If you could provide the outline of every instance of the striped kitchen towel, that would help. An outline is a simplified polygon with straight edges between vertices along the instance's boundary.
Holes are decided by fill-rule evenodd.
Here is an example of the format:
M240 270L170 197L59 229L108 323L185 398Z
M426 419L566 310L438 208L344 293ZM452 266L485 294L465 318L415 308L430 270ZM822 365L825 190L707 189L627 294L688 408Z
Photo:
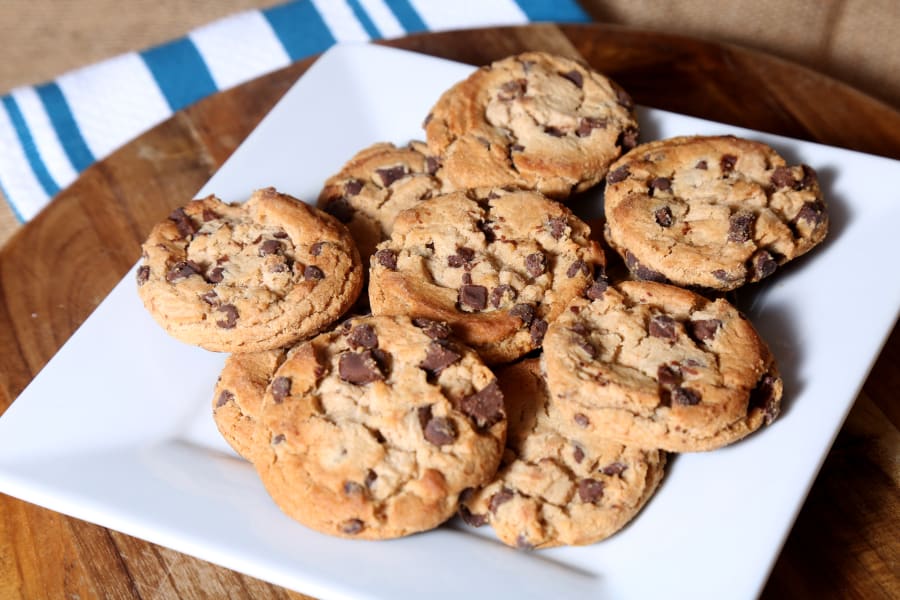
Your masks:
M400 37L410 33L496 25L513 25L539 21L586 22L591 20L575 0L295 0L267 9L242 12L197 29L184 37L141 52L125 54L60 76L47 84L17 88L3 97L0 112L0 186L18 221L28 221L87 167L180 109L218 91L229 88L323 50L338 42Z

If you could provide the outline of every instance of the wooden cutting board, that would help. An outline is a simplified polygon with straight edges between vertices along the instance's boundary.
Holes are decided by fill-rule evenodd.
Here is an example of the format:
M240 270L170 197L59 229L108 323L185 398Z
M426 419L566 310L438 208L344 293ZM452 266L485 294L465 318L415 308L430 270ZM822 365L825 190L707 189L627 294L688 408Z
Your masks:
M282 95L313 62L306 60L205 100L181 112L89 169L0 250L0 407L3 412L139 257L139 246L153 224L192 197ZM532 48L580 57L624 86L639 104L900 159L900 112L847 86L790 63L757 52L686 38L594 24L557 26L541 25L418 35L387 43L393 46L478 65ZM900 385L900 332L893 332L826 461L780 557L764 593L765 597L900 597L900 501L897 460L900 449L900 405L894 401ZM298 594L137 539L0 495L0 598L305 598ZM835 292L848 291L851 274L835 273Z

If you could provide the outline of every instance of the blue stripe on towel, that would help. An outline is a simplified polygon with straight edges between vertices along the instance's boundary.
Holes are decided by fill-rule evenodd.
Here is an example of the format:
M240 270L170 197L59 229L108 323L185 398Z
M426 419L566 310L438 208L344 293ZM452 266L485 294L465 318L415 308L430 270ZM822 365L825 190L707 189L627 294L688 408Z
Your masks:
M182 38L144 51L140 54L160 88L172 111L176 111L218 91L208 68L196 47L189 38Z
M335 39L312 3L308 0L304 0L273 7L262 11L264 15L269 22L293 62L323 51L335 43Z
M408 0L384 0L408 34L427 30L427 26L413 7Z
M41 157L27 124L15 99L10 96L5 96L2 100L25 154L27 160L31 168L44 190L51 198L59 192L59 188L47 169ZM16 210L16 216L21 220L21 216Z
M2 180L0 180L0 192L5 199L7 204L10 208L12 212L18 223L23 224L27 221L19 211L15 203L3 185Z
M380 39L382 36L376 26L367 13L360 4L358 0L347 0L347 3L353 12L355 16L371 39Z
M515 0L531 22L553 21L558 22L579 22L590 23L592 19L575 0Z
M36 87L37 92L65 151L73 167L80 173L91 165L95 159L85 140L70 108L59 86L54 81Z

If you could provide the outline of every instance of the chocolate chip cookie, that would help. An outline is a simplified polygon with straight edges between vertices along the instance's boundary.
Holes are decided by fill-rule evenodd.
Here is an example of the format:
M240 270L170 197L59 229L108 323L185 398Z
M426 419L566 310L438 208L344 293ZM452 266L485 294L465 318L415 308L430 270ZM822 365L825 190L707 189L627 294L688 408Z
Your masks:
M809 251L825 238L828 228L828 215L814 169L805 165L791 166L768 145L731 136L705 137L694 136L655 141L639 146L615 162L607 176L605 204L607 223L605 232L608 242L623 256L634 277L724 291L768 277L782 264Z
M710 450L732 443L777 418L783 387L773 357L749 321L724 299L711 301L688 290L655 282L627 281L606 289L596 300L576 299L549 328L544 343L544 366L554 408L571 425L581 428L587 434L616 440L624 444L682 452Z
M254 447L253 438L260 412L264 393L278 367L283 363L287 355L285 348L264 351L232 354L227 358L215 388L212 403L214 420L222 436L239 455L249 460Z
M569 300L585 292L603 272L604 256L598 244L589 238L589 228L565 207L533 191L466 191L439 196L399 214L390 239L380 244L370 264L369 297L373 313L423 317L448 322L462 341L475 348L488 364L510 361L540 346L548 324L561 312Z
M406 147L397 147L390 143L377 143L359 152L346 163L339 172L326 181L318 201L318 207L333 215L346 225L357 244L364 266L368 266L368 259L374 253L376 245L390 236L394 219L399 212L440 193L443 184L434 176L438 168L438 160L428 155L423 142L411 142Z
M309 527L331 535L367 539L395 538L436 527L455 513L462 490L483 484L496 472L504 446L506 424L503 397L495 377L472 350L450 339L450 330L444 323L402 317L371 317L355 318L298 346L276 373L264 397L255 463L266 489L285 513Z
M150 314L175 338L213 351L248 352L282 347L320 331L338 318L356 299L362 289L363 275L358 252L346 228L332 217L296 199L269 188L257 191L245 204L227 204L212 196L180 207L153 229L143 247L143 260L137 272L138 292Z
M526 549L589 544L605 539L619 530L637 514L656 490L664 473L665 453L655 450L643 450L609 441L581 439L579 427L565 427L548 412L549 394L537 359L529 359L498 371L498 380L507 402L508 422L507 455L499 472L489 485L465 494L459 513L468 524L479 526L489 522L503 542L511 546Z
M603 178L610 163L637 143L638 127L631 98L622 88L581 62L541 52L528 52L500 60L480 69L445 92L433 107L424 123L429 150L440 158L439 177L455 189L510 186L537 190L558 200L593 186Z

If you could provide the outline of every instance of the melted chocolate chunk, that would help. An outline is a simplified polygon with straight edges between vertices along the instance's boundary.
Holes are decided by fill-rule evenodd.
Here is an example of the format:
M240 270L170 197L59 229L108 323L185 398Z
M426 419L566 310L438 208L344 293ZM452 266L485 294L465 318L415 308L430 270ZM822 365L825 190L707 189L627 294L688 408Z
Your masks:
M324 279L325 275L323 271L319 267L312 265L307 265L304 270L303 274L305 279L310 280L320 280Z
M608 280L602 276L595 279L591 285L587 289L584 294L587 299L594 300L600 299L608 288Z
M780 166L775 168L770 179L772 183L777 189L786 188L792 188L796 182L793 175L791 167Z
M677 365L669 365L663 364L658 367L657 374L657 379L660 385L669 389L679 385L682 381L682 375L680 370Z
M367 350L362 352L346 352L342 354L339 360L339 375L342 380L357 385L362 385L376 381L384 380L384 375L381 370L379 363L373 355L373 351Z
M441 446L454 443L458 436L454 422L448 418L442 417L432 417L424 427L423 434L426 440L436 446Z
M371 488L378 477L377 473L373 469L369 469L365 478L364 483L367 488Z
M556 127L550 126L546 126L544 129L544 133L553 137L562 137L566 135L564 131Z
M530 326L535 316L535 309L533 305L521 303L522 304L517 304L510 309L509 314L512 316L520 318L525 326Z
M211 290L200 296L203 301L210 305L214 305L218 302L218 297L215 291Z
M525 261L526 269L530 276L535 277L535 278L543 274L546 270L546 263L547 265L546 257L543 253L539 252L527 255Z
M527 87L527 80L523 79L517 79L508 81L501 85L498 97L501 101L510 101L521 97L525 95Z
M590 424L589 418L585 415L581 413L576 413L573 418L574 422L578 425L583 428L587 428Z
M585 456L583 449L579 446L575 444L573 452L573 458L575 462L580 464L583 460Z
M696 163L695 168L698 169L702 170L706 170L708 169L708 165L706 160L701 160Z
M648 332L650 336L665 339L671 341L677 340L677 332L675 320L666 315L656 315L650 319L648 326Z
M201 266L192 261L178 261L169 270L166 275L166 282L173 283L185 279L193 275L200 274L203 270Z
M172 212L169 216L168 219L174 223L181 238L187 238L195 233L200 229L195 222L188 216L183 207L179 207Z
M811 167L805 164L800 166L803 172L803 176L801 180L794 189L800 190L807 189L814 186L817 181L817 172Z
M389 168L377 169L374 171L381 179L383 187L387 187L396 181L403 178L407 175L406 167L401 165Z
M331 199L324 207L325 212L333 216L343 223L349 223L353 218L355 210L347 200L347 199L341 196Z
M593 479L586 478L579 480L578 487L578 494L583 503L595 503L603 497L604 487L604 482Z
M606 179L608 184L612 184L620 182L624 180L630 176L630 172L628 166L624 165L614 170L609 172Z
M547 331L548 325L547 321L540 319L535 319L532 323L529 330L533 346L540 346Z
M231 329L235 327L239 315L236 307L231 304L226 304L218 307L216 311L224 313L224 319L215 321L218 327L226 329Z
M632 127L629 127L622 131L619 135L616 141L616 145L622 148L623 152L626 152L632 149L637 145L638 137L638 130Z
M458 300L459 304L470 308L477 311L482 310L487 306L487 287L476 285L464 284L459 290Z
M364 486L356 482L348 480L344 482L343 486L343 490L346 495L351 496L361 496L365 494L365 490Z
M222 407L229 402L234 401L234 395L231 391L227 390L223 390L219 395L216 404L216 408Z
M614 476L619 475L625 471L628 466L620 462L613 462L602 469L602 472L606 475L610 476Z
M141 265L137 271L136 277L138 286L145 284L149 280L150 272L150 267L146 265Z
M729 220L728 241L739 243L748 242L752 237L752 229L757 217L753 212L739 212L732 215Z
M702 342L706 342L714 339L719 329L722 325L722 321L715 319L700 319L688 321L689 330L693 338Z
M424 318L415 318L411 320L413 325L421 329L425 335L434 340L443 340L448 338L451 334L451 329L447 324L442 322Z
M224 278L224 267L216 267L207 275L206 280L210 283L214 283L216 284L222 282Z
M689 388L681 387L675 387L671 393L671 400L673 404L685 406L691 406L699 404L701 400L701 396L700 393Z
M748 406L748 412L755 409L763 409L765 416L765 424L768 425L777 418L780 413L780 407L776 398L775 389L776 378L769 373L765 373L759 380L755 388L751 391Z
M455 363L460 360L461 355L453 350L438 342L431 342L428 347L425 359L418 366L432 376L437 377L447 367Z
M357 195L360 193L364 186L363 182L359 180L355 179L349 179L344 185L344 193L348 196L352 197Z
M270 442L272 445L276 445L280 444L284 442L286 438L284 434L278 434L278 435L273 436Z
M752 257L751 261L753 276L755 280L760 280L771 275L776 271L778 264L772 255L767 250L760 250Z
M362 520L353 518L345 521L340 525L340 529L342 533L349 535L355 535L361 532L364 528L364 524Z
M529 551L534 549L535 545L526 538L524 534L519 534L516 539L516 548L523 550Z
M590 117L587 117L580 119L579 124L575 131L576 135L579 137L589 137L594 129L605 129L608 123L605 119L601 119Z
M432 156L427 156L425 160L426 167L426 171L429 175L434 176L441 167L442 165L441 161L437 158Z
M555 239L560 239L565 232L567 225L566 219L563 217L554 217L549 219L548 224L551 236Z
M220 215L214 211L208 208L204 207L202 210L202 217L201 217L204 222L208 222L220 218Z
M310 248L310 254L313 256L320 256L323 245L324 247L324 242L317 242L312 244Z
M579 272L585 275L590 275L590 269L584 261L580 260L576 260L569 266L566 273L568 278L572 278L576 276Z
M626 264L631 271L638 279L662 283L666 283L667 279L664 275L641 264L631 252L626 250L625 257Z
M649 185L649 189L651 197L657 189L662 192L667 192L671 190L671 179L664 177L659 177L652 179Z
M574 69L570 71L565 73L560 73L561 76L570 81L577 87L580 89L583 88L583 77L582 73Z
M465 505L460 505L459 510L459 514L463 521L467 524L474 527L480 527L486 524L488 520L486 515L472 513Z
M662 227L670 227L673 223L673 216L671 210L668 206L663 206L655 211L654 215L656 223Z
M795 219L797 221L805 221L813 225L817 225L824 221L825 213L825 207L823 203L817 201L813 202L809 201L803 204Z
M630 110L634 105L633 99L631 97L626 91L619 86L615 85L614 87L616 92L617 102L622 106Z
M737 157L733 155L727 154L722 156L720 160L720 169L725 176L733 171L737 161Z
M504 487L499 491L491 496L488 503L490 512L495 514L501 505L509 501L514 497L514 493L509 489Z
M350 346L355 349L360 347L368 349L372 349L378 347L378 339L373 327L367 323L354 327L350 332L347 339Z
M396 271L397 267L397 254L395 251L387 249L381 249L376 252L374 256L380 265L388 269Z
M288 377L281 376L273 378L271 385L271 391L273 399L276 404L281 404L286 397L290 395L292 380Z
M493 221L487 221L479 220L476 225L480 231L484 234L486 243L490 244L496 240L496 235L493 229Z
M490 302L494 308L499 308L503 302L504 298L508 298L510 302L515 301L517 294L514 288L506 284L502 284L492 289L490 297Z
M480 390L461 399L458 408L471 419L479 428L486 429L505 418L504 411L503 396L498 383L494 380L486 386Z
M448 257L448 266L455 268L463 267L469 263L474 259L475 253L471 248L463 247L457 248L457 253Z
M269 255L277 254L279 255L283 253L284 247L283 243L277 240L272 239L266 240L259 246L258 255L262 257Z

